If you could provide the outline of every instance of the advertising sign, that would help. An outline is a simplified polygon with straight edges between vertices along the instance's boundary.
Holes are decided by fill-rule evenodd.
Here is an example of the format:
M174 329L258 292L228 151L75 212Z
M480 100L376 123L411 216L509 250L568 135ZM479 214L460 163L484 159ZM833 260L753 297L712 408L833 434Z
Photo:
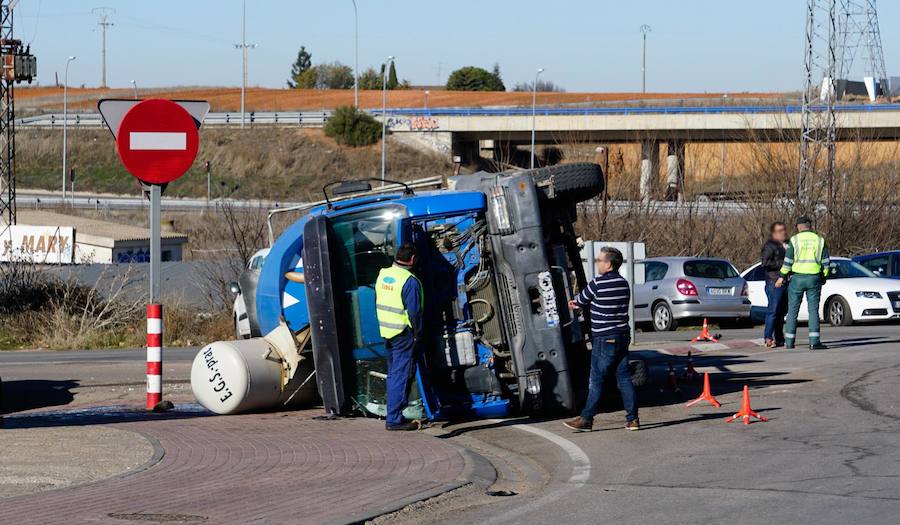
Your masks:
M43 226L13 225L0 232L0 262L20 261L47 264L68 264L73 262L74 256L74 228L62 226Z

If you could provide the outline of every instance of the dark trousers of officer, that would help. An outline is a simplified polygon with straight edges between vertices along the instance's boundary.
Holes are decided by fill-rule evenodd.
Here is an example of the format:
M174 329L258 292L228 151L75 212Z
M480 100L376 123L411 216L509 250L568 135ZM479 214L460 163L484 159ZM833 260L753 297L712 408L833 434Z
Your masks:
M415 338L411 330L407 328L400 334L390 339L386 339L387 357L387 394L386 425L398 425L403 423L403 411L407 406L410 383L414 376L415 368Z

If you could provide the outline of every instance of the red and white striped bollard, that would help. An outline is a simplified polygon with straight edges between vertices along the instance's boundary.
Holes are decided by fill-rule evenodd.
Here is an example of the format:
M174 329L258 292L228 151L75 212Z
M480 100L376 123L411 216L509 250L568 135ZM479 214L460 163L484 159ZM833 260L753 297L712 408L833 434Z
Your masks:
M148 304L147 309L147 386L146 409L151 411L162 399L162 331L163 325L161 304Z

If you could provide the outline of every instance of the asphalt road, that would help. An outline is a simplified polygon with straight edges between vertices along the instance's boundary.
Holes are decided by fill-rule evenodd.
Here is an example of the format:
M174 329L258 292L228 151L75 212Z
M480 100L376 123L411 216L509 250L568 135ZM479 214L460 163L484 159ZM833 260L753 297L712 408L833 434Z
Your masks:
M656 386L641 392L641 432L625 432L623 411L614 411L597 416L593 433L573 433L561 425L561 420L482 422L447 426L435 432L480 452L495 464L500 475L496 484L484 490L473 489L382 519L386 523L684 523L761 524L786 523L844 524L849 523L894 524L900 515L900 353L900 326L824 327L824 340L833 347L826 351L756 349L694 356L699 372L710 371L714 393L723 407L683 405L699 393L699 385L681 384L682 392L659 391L659 372ZM747 425L724 422L740 407L740 392L745 384L751 388L751 405L769 421ZM725 331L726 338L747 333Z
M640 393L642 431L633 434L623 430L624 414L613 404L595 420L595 432L576 434L562 427L560 419L542 420L513 419L435 425L428 433L471 450L492 462L498 479L491 485L473 484L378 519L384 523L725 523L729 524L810 523L896 523L900 505L900 325L877 325L842 328L823 327L823 340L832 347L828 351L747 349L703 352L693 358L699 372L710 371L714 394L724 406L683 406L700 391L696 383L682 382L678 393L664 389L662 358L683 369L684 359L659 352L653 368L653 384ZM24 410L115 401L139 401L143 395L142 350L103 352L0 352L0 371L5 381L74 381L75 386L55 382L56 400L19 407ZM167 350L165 374L172 399L191 400L186 380L194 349ZM653 358L654 349L689 340L693 332L662 334L638 333L637 347ZM724 419L739 409L742 386L749 385L753 408L770 420L752 424L726 423ZM760 330L723 330L723 341L758 337Z

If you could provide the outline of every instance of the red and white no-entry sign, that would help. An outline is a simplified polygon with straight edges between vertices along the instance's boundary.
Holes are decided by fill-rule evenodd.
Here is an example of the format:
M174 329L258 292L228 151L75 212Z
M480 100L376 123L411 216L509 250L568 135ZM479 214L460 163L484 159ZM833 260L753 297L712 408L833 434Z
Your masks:
M197 124L191 115L178 104L170 100L150 99L139 102L129 109L120 122L116 135L117 152L125 168L134 176L145 183L158 184L165 184L178 178L188 171L196 156L199 144Z

